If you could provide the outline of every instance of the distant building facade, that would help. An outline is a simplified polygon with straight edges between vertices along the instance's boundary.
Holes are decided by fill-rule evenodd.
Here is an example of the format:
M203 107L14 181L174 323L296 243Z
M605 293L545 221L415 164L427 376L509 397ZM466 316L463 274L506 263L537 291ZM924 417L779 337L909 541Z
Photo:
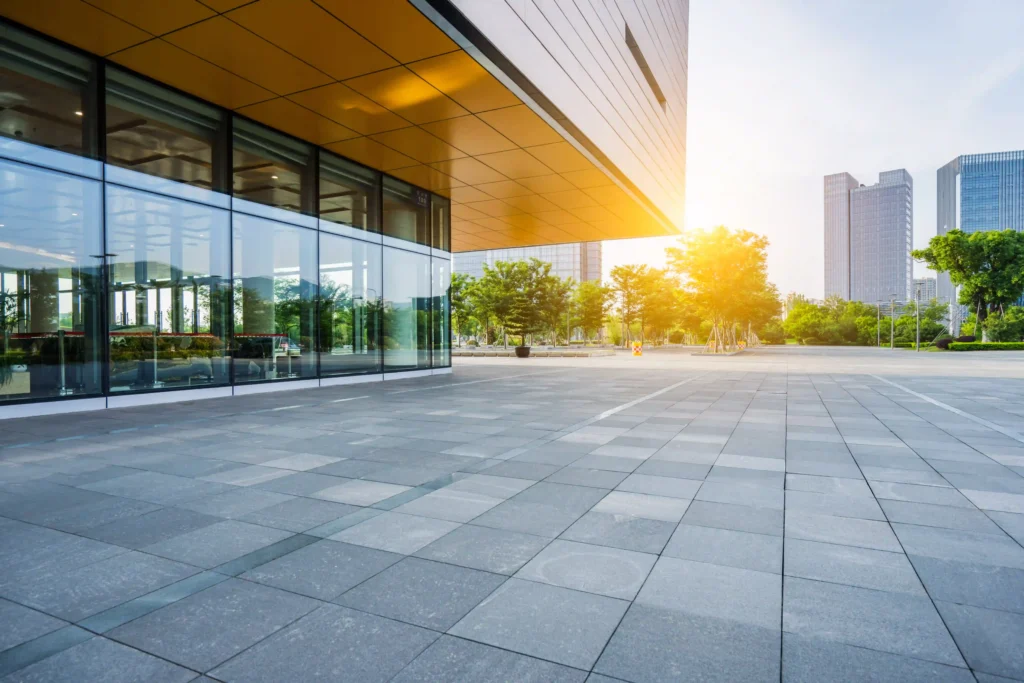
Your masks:
M492 266L499 261L516 261L536 258L552 265L551 273L561 278L572 278L575 282L592 281L600 282L602 270L602 242L580 242L544 246L487 250L457 253L454 256L453 273L464 273L477 278L482 277L484 264Z
M928 302L937 298L937 279L934 277L928 277L924 278L915 278L913 282L913 299Z
M825 296L836 294L845 299L872 303L882 300L909 300L912 292L913 179L904 168L880 173L878 183L870 186L860 185L848 172L825 176Z
M961 155L937 170L937 234L941 235L955 228L971 233L983 231L1011 229L1024 232L1024 150L992 153ZM939 273L937 280L939 298L953 299L955 293L947 273Z

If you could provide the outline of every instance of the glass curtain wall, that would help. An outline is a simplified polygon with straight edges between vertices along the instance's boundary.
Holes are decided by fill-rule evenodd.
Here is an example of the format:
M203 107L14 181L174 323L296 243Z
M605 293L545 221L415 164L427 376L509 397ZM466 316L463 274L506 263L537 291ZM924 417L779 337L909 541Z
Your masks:
M431 257L411 252L385 247L383 251L384 258L383 353L385 370L415 370L429 368L431 363L430 346L431 270Z
M100 327L102 245L101 240L102 210L101 183L11 162L0 161L0 342L0 403L16 400L101 394L104 350Z
M381 372L381 361L379 347L381 312L382 268L381 246L325 233L320 233L319 355L321 376L328 376Z
M233 216L233 232L234 374L236 383L270 380L313 378L317 376L316 356L314 352L317 280L317 235L314 231L269 220L247 216L236 212Z
M23 401L442 367L450 364L449 305L450 263L424 254L426 247L450 250L450 201L93 58L0 23L0 301L0 405ZM106 181L90 179L101 168L68 160L97 159L105 149ZM380 234L402 241L409 249L380 245ZM224 193L237 200L230 211ZM266 206L292 213L267 213Z
M229 384L227 357L229 322L230 215L228 211L110 185L106 189L110 370L110 391L114 392Z

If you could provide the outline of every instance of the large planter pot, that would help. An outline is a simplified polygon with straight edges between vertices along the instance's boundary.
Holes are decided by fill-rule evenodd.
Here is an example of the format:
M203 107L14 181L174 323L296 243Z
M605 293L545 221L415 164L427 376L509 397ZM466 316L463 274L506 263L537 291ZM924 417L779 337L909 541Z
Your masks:
M516 346L515 351L516 357L521 358L528 358L530 354L531 347L527 346Z

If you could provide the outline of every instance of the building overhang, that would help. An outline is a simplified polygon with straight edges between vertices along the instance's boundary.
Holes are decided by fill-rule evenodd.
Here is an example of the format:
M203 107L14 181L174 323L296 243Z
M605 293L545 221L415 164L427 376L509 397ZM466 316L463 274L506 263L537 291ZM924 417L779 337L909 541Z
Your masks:
M265 124L452 199L452 246L459 251L678 234L679 229L655 208L591 146L573 134L498 65L487 59L451 24L426 3L397 0L180 0L169 2L122 0L11 0L0 7L0 15Z

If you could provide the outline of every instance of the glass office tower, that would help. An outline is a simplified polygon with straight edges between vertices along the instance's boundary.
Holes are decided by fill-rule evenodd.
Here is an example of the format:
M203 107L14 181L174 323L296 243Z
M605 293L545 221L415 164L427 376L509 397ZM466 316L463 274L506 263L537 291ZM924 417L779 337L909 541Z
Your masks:
M247 393L289 381L301 387L383 377L384 373L449 371L450 200L320 148L31 33L0 23L0 403L0 407L83 398L91 408L162 400L151 395L192 389L180 398Z

